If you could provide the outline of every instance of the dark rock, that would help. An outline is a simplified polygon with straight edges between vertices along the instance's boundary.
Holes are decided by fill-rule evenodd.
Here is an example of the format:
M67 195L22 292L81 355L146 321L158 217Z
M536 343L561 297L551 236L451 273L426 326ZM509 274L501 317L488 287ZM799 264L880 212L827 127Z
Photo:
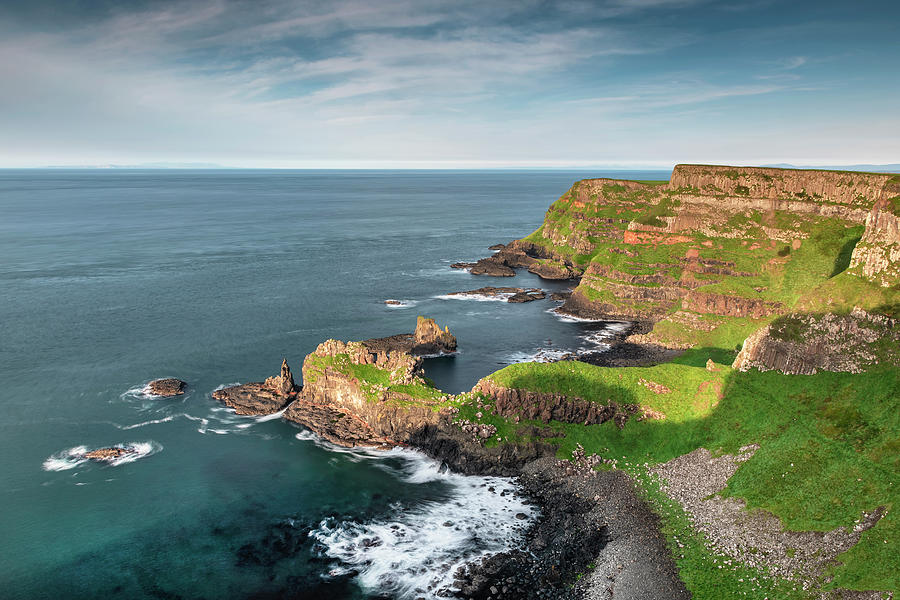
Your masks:
M255 382L225 388L212 392L212 398L221 401L241 415L266 415L280 411L296 398L299 389L294 382L285 358L281 367L281 375L268 378L263 382Z
M485 296L494 297L507 296L507 302L514 303L519 303L542 299L546 297L545 292L538 288L532 288L528 289L516 287L501 287L488 286L467 291L449 293L450 296Z
M186 386L186 382L173 378L165 378L152 381L148 384L151 395L169 397L183 394Z
M564 301L568 299L572 294L572 290L567 290L569 291L554 292L550 294L549 299L555 301Z
M474 275L482 275L500 277L511 277L516 275L515 271L511 268L505 265L502 261L498 260L494 257L491 257L480 260L471 267L470 273Z

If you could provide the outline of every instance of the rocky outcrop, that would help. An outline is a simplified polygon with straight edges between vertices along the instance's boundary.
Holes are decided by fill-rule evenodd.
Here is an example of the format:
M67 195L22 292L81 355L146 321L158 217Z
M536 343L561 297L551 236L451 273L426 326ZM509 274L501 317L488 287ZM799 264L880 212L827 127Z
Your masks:
M325 341L303 361L303 394L285 411L284 418L308 428L333 443L345 446L389 446L407 443L411 435L429 425L435 425L446 412L437 409L442 395L427 384L422 375L422 356L456 351L457 341L447 328L441 329L432 319L419 316L415 333L367 340L360 342ZM413 389L420 390L420 396L413 395Z
M475 263L455 263L450 267L457 268L468 268L473 275L503 276L514 276L516 268L524 268L544 279L553 280L564 280L578 278L583 270L566 257L551 251L540 245L523 240L518 240L504 246L498 245L499 249L494 255L480 260Z
M747 338L732 367L743 372L755 367L762 371L775 370L788 374L814 374L820 371L826 371L858 373L878 364L900 365L900 330L898 320L860 310L855 308L850 314L840 315L832 313L818 314L792 314L778 319Z
M283 409L296 398L299 389L294 382L290 370L284 358L279 376L268 377L264 382L256 382L238 385L215 390L212 394L213 398L222 402L234 409L238 415L265 415L275 413Z
M750 298L722 294L702 292L698 290L691 290L682 301L682 309L695 312L734 317L741 317L760 318L782 312L784 306L779 303Z
M522 303L543 299L547 296L544 291L538 288L500 287L487 286L478 289L460 292L452 292L447 296L458 296L462 297L469 296L481 297L504 298L510 303Z
M882 286L886 287L900 283L900 217L895 212L894 205L900 207L900 189L894 190L892 187L892 193L896 192L897 196L891 199L886 198L876 203L866 218L866 227L862 237L853 250L850 266L851 270ZM900 188L900 182L892 184Z
M457 340L449 331L449 327L445 327L443 331L437 325L434 319L420 316L417 319L417 325L414 334L414 345L411 353L420 355L450 353L455 352L457 348Z
M487 378L479 381L472 392L480 392L492 398L494 403L493 408L494 413L507 419L539 420L547 423L554 421L587 425L603 423L612 420L620 429L624 426L630 416L639 412L639 406L634 404L619 405L611 400L605 404L559 394L549 394L520 389L504 387Z
M129 447L106 447L87 452L83 454L84 458L97 461L111 461L127 455L137 454L136 450Z
M170 397L183 394L187 384L183 381L173 378L165 378L152 381L148 384L149 393L155 396Z

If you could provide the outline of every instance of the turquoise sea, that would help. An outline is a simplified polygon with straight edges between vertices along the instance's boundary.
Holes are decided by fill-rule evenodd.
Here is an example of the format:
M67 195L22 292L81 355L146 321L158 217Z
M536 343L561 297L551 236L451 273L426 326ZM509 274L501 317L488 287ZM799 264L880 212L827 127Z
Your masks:
M445 391L460 392L507 363L603 345L607 325L567 321L547 312L557 304L546 300L524 304L440 298L450 292L497 284L563 290L568 284L542 281L526 272L513 279L475 277L448 265L488 255L487 246L521 237L539 226L546 208L577 179L600 176L667 180L669 172L463 171L270 171L0 170L0 455L0 595L4 598L432 598L452 583L452 573L461 563L515 544L524 524L514 514L536 512L515 490L512 480L457 476L412 451L375 452L339 450L276 418L238 417L209 397L218 385L259 380L276 373L284 356L298 377L303 357L328 337L351 340L412 331L418 314L434 317L459 337L459 356L430 360L425 371ZM117 444L135 444L140 458L113 465L79 462L72 453ZM188 393L176 399L149 398L141 390L150 379L172 376L189 382ZM404 302L399 308L384 305L388 297Z

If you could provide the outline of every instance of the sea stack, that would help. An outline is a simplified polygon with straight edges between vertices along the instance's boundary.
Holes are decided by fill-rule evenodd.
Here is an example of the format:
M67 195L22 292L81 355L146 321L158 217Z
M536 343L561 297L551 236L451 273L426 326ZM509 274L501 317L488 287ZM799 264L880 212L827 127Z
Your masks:
M416 329L414 333L414 345L412 349L412 353L421 355L426 354L432 354L451 353L456 351L457 345L457 340L449 331L448 326L443 330L438 326L433 318L418 316Z

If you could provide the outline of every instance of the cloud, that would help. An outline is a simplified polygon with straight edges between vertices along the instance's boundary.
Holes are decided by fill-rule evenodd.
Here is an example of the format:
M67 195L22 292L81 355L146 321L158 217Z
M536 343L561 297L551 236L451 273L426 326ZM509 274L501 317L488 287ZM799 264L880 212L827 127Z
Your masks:
M817 57L755 47L752 61L735 64L702 28L712 5L701 0L608 0L604 2L507 2L412 0L365 2L361 0L238 2L223 0L119 5L106 14L72 21L68 26L22 25L0 37L0 75L5 87L0 99L0 162L89 157L122 162L124 156L154 160L357 160L375 155L400 160L557 160L557 155L591 152L600 141L616 151L640 152L640 146L664 146L657 139L664 127L705 127L703 115L715 110L741 120L729 107L742 100L760 103L805 89L824 89L802 68ZM740 34L754 41L759 30L749 25ZM730 64L720 67L715 60L725 57Z

